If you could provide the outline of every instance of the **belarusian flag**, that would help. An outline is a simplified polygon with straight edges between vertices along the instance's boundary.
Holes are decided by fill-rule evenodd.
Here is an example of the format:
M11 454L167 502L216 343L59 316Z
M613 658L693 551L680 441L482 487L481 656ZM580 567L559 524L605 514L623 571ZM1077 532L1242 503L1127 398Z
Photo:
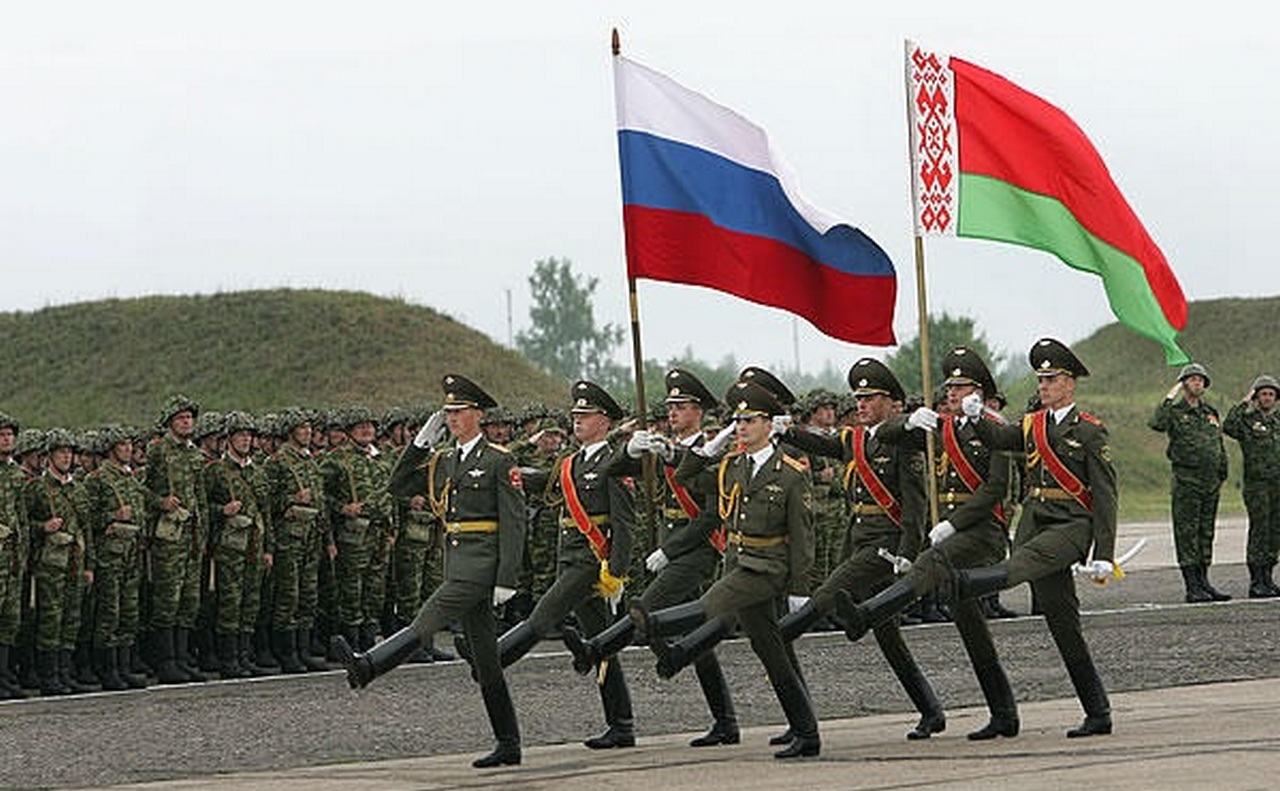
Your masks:
M915 225L917 235L949 235L990 239L1030 246L1053 254L1072 267L1101 276L1113 312L1123 324L1163 345L1170 366L1190 361L1175 342L1186 321L1186 300L1164 256L1116 187L1101 157L1079 127L1063 111L997 75L961 59L920 49L914 42L907 42L906 70L909 96Z

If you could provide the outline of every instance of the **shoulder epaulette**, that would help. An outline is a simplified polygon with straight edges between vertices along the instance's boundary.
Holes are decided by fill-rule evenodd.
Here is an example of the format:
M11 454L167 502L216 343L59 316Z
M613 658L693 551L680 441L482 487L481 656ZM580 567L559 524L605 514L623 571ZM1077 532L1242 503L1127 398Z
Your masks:
M1097 417L1090 413L1081 411L1078 416L1082 419L1101 428L1103 425L1102 421Z
M488 442L489 446L503 453L508 453L508 454L512 452L508 446L492 442Z
M783 452L782 457L782 461L789 466L798 472L802 473L806 473L809 471L809 467L805 462L795 458Z

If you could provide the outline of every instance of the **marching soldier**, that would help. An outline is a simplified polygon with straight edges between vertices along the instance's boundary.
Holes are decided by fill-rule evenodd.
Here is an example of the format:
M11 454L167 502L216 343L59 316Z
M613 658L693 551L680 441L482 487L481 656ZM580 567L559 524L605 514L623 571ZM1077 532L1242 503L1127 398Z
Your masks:
M1280 438L1280 410L1276 406L1280 385L1274 377L1263 375L1256 378L1244 400L1232 407L1223 426L1225 433L1239 442L1244 460L1243 495L1249 519L1246 553L1246 560L1251 580L1248 594L1252 598L1268 598L1280 596L1280 589L1274 581L1273 572L1280 546Z
M537 642L560 626L572 611L586 636L593 637L611 623L611 614L620 604L631 554L635 519L633 494L620 478L607 475L615 450L607 439L614 423L624 417L624 411L606 391L590 381L577 381L571 389L573 432L582 449L562 457L552 469L546 483L547 499L562 501L557 578L551 588L540 598L530 616L503 635L498 644L500 660L505 667L527 653ZM598 682L607 725L606 731L583 742L590 749L628 748L635 745L634 723L630 696L620 662L610 661Z
M192 442L193 428L200 411L196 402L182 395L174 395L162 410L157 424L166 432L147 449L146 485L151 494L152 515L147 528L152 577L151 632L151 661L160 682L166 684L208 680L192 663L189 649L190 635L197 622L201 600L201 568L204 563L206 529L200 478L204 460L201 452Z
M24 494L27 520L33 528L32 571L35 587L36 666L42 695L56 695L94 691L94 687L82 685L71 674L72 655L80 625L82 598L87 587L94 582L94 545L90 539L83 488L72 474L76 442L69 431L53 428L46 435L45 449L49 460L47 469L40 477L28 481Z
M140 574L142 569L140 547L149 494L132 469L132 438L119 426L106 426L98 433L103 460L85 480L88 519L96 558L93 592L96 602L92 639L96 669L104 690L146 687L145 677L132 673L132 651L138 628Z
M808 601L795 601L792 612L783 621L783 636L792 641L820 618L834 615L839 593L864 601L893 583L902 560L913 561L918 553L924 531L926 512L923 453L885 441L879 433L906 397L900 382L882 362L864 357L851 366L847 378L857 402L858 426L843 429L834 437L821 436L791 425L782 436L782 440L810 453L841 459L846 466L842 482L853 513L842 542L842 561ZM874 633L882 653L922 717L906 737L915 741L945 730L946 720L944 710L902 637L897 620L889 619L876 625ZM901 560L890 562L880 555L885 550Z
M684 454L705 442L701 429L704 413L716 407L716 399L694 375L677 367L666 374L668 422L674 436L674 442L656 432L636 431L626 445L627 454L618 454L610 470L610 475L639 476L646 455L658 460L663 486L663 514L666 528L661 545L646 558L645 567L656 575L638 601L643 611L653 611L694 600L715 575L725 549L725 534L715 511L704 507L714 501L716 483L713 470L704 470L688 488L676 482L675 473ZM694 662L696 673L714 720L709 732L689 743L694 747L740 743L740 732L727 681L713 651L708 651ZM583 674L608 661L632 641L637 626L630 614L587 641L573 627L564 627L564 642L574 656L574 669Z
M995 382L984 362L968 348L956 347L943 358L946 413L941 415L923 407L910 417L886 422L876 434L883 441L915 449L924 447L923 429L940 433L941 452L934 468L942 519L927 535L932 547L924 551L901 579L859 606L857 618L845 618L851 637L858 638L870 624L882 623L907 604L950 578L951 570L995 565L1006 557L1007 519L1002 503L1008 472L1007 455L995 452L978 436L977 423L986 420L1008 425L998 414L984 409L985 396L996 392ZM971 741L1017 736L1020 726L1015 697L999 659L984 615L976 598L957 601L952 608L953 617L990 712L989 724L967 735Z
M640 604L633 605L632 614L650 637L650 646L658 656L658 675L671 678L685 666L701 658L740 623L763 666L787 718L791 744L774 754L777 759L816 756L821 751L818 724L807 691L775 621L777 599L808 591L808 573L814 557L810 484L803 464L785 454L771 441L772 419L786 410L772 392L757 381L738 381L725 396L732 410L734 427L684 456L675 477L678 484L691 485L733 438L741 447L715 464L717 516L726 524L725 573L695 602L650 612ZM663 638L697 626L671 644Z
M1113 561L1116 532L1116 486L1107 431L1098 418L1077 408L1074 398L1077 377L1088 376L1088 370L1067 346L1047 337L1033 344L1028 357L1038 379L1039 407L1024 415L1021 426L1002 426L995 421L981 420L974 427L987 447L1021 451L1026 455L1026 496L1012 551L1006 560L993 566L933 575L934 587L952 593L957 600L978 597L1029 581L1086 715L1081 725L1066 732L1069 739L1112 733L1109 700L1082 633L1072 565L1081 562L1083 573L1101 582L1117 574ZM842 605L841 612L853 638L865 627L864 614L871 611L878 619L905 605L908 598L892 588L862 608ZM965 405L968 416L980 414L981 402L971 395ZM941 571L941 566L929 563L928 568ZM1092 547L1092 561L1086 563Z
M23 596L30 540L23 499L23 489L26 476L16 459L17 436L20 431L19 421L7 414L0 413L0 523L0 699L22 699L27 697L10 665L11 654L17 643L22 616Z
M1208 578L1208 569L1212 560L1216 518L1221 487L1229 472L1223 439L1223 429L1217 410L1202 398L1211 384L1207 370L1197 362L1183 366L1176 383L1155 411L1149 423L1151 429L1168 434L1167 456L1172 466L1171 510L1176 554L1184 580L1187 603L1231 600L1231 597L1213 587Z
M521 763L519 727L498 656L493 609L514 595L522 556L525 511L520 472L509 452L484 440L479 424L485 409L497 405L490 395L465 377L449 374L443 378L444 408L425 423L392 471L391 488L397 498L423 494L446 527L445 580L420 609L412 623L364 653L356 653L340 635L333 641L346 667L350 687L363 687L420 651L429 637L459 619L472 651L471 661L497 743L495 751L472 762L477 769ZM453 441L441 448L442 430L445 425Z

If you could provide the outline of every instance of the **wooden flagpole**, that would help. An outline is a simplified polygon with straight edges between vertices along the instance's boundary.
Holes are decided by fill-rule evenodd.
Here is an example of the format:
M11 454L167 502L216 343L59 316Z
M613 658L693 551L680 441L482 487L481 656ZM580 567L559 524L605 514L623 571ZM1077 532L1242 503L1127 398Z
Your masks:
M633 361L635 376L635 401L639 429L644 430L648 428L648 419L644 375L644 362L642 352L638 296L635 277L627 276ZM641 459L646 520L649 537L649 550L657 549L658 533L657 506L656 457L651 453L645 453ZM611 34L611 52L615 59L621 56L620 36L617 29L613 28ZM621 577L625 570L615 572Z

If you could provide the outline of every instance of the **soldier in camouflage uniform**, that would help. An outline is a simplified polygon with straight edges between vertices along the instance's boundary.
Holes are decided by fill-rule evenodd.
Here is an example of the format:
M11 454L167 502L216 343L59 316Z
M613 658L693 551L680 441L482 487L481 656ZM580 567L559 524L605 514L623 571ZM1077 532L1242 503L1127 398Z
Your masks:
M309 450L312 427L304 410L288 409L280 413L278 423L283 442L263 467L268 489L268 518L274 528L275 546L271 576L273 591L271 622L274 651L285 673L327 670L322 656L314 656L310 644L311 631L315 624L320 553L332 543L324 507L323 478L319 465Z
M333 527L338 550L335 562L338 625L350 645L362 650L373 646L378 631L385 591L385 572L389 550L394 539L392 516L393 503L388 488L388 475L375 444L376 425L373 413L365 407L352 407L346 411L343 434L350 439L330 452L321 464L329 519Z
M14 457L18 433L20 429L19 421L7 414L0 413L0 700L26 698L16 675L11 672L11 653L17 643L22 613L24 587L30 541L22 495L26 475Z
M805 453L803 459L807 460L812 478L815 559L811 574L812 586L820 585L839 562L840 541L846 522L844 491L841 482L842 466L837 459ZM801 420L810 431L827 436L835 436L837 398L835 394L823 389L816 389L806 396Z
M256 663L252 650L252 639L257 620L264 571L273 561L273 536L267 513L265 478L252 460L255 421L247 412L233 411L223 416L227 446L223 457L205 467L203 479L206 501L209 507L210 542L215 580L212 590L215 597L215 633L219 670L222 678L237 678L249 675L266 675L269 671Z
M54 429L47 432L45 449L49 456L49 468L38 478L28 481L24 493L27 521L33 526L32 569L36 593L35 623L36 631L36 662L42 696L93 691L71 677L71 661L80 624L82 598L87 586L93 583L94 547L89 535L83 488L72 473L76 440L66 430Z
M1239 442L1244 460L1243 495L1249 519L1246 553L1246 561L1250 574L1249 597L1254 598L1268 598L1280 596L1280 589L1274 581L1273 572L1280 546L1280 411L1277 407L1277 397L1280 393L1280 382L1267 374L1256 378L1246 398L1231 408L1223 426L1224 432Z
M1184 583L1187 603L1230 600L1230 596L1213 588L1208 578L1208 570L1212 560L1216 518L1221 487L1229 472L1218 411L1202 399L1210 383L1207 371L1201 364L1192 363L1183 367L1176 383L1155 411L1148 425L1153 430L1168 434L1167 456L1172 466L1171 506L1175 548Z
M147 532L152 585L151 620L151 662L162 684L208 680L192 663L189 647L191 633L197 622L201 600L201 582L205 551L205 518L201 480L204 457L191 440L200 405L186 396L175 395L162 410L157 424L166 432L149 446L145 482L151 494L152 513Z
M120 426L106 426L98 434L102 461L95 471L85 478L87 510L96 561L93 594L96 601L92 640L96 670L105 691L146 687L145 677L132 673L132 652L137 636L139 620L139 586L142 568L140 547L150 496L144 485L135 475L131 465L133 454L132 439Z
M522 611L521 619L531 612L534 604L554 583L556 575L556 546L559 533L559 515L561 504L558 500L550 501L544 496L528 496L527 535L525 545L525 560L520 587L521 591L508 604L508 610L518 609ZM549 474L556 461L567 448L566 432L553 415L540 418L537 430L512 448L519 466L525 473L535 478ZM523 607L516 604L527 597Z

